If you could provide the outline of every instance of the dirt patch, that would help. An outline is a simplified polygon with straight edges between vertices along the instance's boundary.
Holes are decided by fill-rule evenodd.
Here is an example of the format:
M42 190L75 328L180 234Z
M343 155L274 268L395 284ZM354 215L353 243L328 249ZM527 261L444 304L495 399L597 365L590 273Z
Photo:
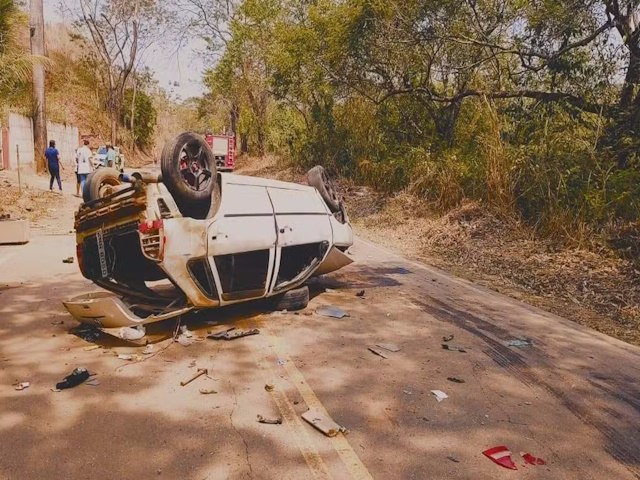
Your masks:
M338 181L337 186L346 201L351 220L358 234L410 257L418 259L495 290L632 344L640 345L640 267L606 249L596 251L581 249L564 248L536 237L531 229L509 217L497 216L478 203L468 202L444 215L436 214L429 204L405 192L389 197L347 181ZM241 173L304 183L305 173L290 166L279 166L274 158L259 159L242 159L239 169Z
M0 203L0 214L9 214L11 219L27 219L33 222L49 215L57 204L61 204L63 200L62 195L55 191L44 190L30 186L23 186L21 190L18 188L17 184L7 179L0 176L0 198L3 200Z
M348 209L358 233L383 245L401 249L403 253L510 296L517 298L604 333L630 343L640 345L640 270L632 262L617 257L608 250L595 251L561 248L548 241L536 238L530 229L508 218L499 218L477 203L467 203L443 216L434 215L428 205L409 195L401 194L383 201L377 212L362 215L358 208Z

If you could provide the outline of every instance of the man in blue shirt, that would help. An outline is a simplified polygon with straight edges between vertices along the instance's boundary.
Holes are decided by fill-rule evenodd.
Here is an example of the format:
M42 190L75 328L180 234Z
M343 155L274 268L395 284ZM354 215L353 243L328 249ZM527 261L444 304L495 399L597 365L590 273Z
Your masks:
M55 147L55 141L52 139L49 143L49 147L45 151L45 156L47 160L47 164L50 175L50 190L54 189L53 188L53 184L55 178L61 192L62 188L60 176L60 169L61 165L59 155L59 151Z

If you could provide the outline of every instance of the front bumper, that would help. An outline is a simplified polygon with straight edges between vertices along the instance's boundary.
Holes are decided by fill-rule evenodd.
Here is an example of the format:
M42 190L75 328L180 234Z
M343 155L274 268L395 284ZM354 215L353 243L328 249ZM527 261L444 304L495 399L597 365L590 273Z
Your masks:
M82 323L101 328L108 328L131 327L170 319L191 311L194 307L184 307L161 314L153 314L146 317L140 317L134 314L126 303L119 297L109 292L93 292L75 297L63 302L64 306L75 319Z

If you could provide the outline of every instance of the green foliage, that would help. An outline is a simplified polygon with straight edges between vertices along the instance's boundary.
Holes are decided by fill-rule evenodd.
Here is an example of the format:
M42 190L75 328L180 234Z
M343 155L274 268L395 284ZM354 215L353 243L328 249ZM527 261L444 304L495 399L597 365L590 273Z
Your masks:
M30 56L19 40L19 30L26 27L26 16L20 12L15 1L11 0L0 0L0 107L5 108L16 105L21 106L29 104L29 99L24 96L29 90L33 62L44 60Z
M131 131L136 146L142 149L148 148L153 145L153 135L155 130L157 119L157 112L154 106L152 97L143 90L137 90L134 95L134 89L130 88L125 91L123 109L121 117L121 124L125 127L131 130L132 115L133 117L133 130Z
M433 201L445 211L467 198L477 199L506 214L516 216L537 227L539 232L565 239L577 232L603 229L615 222L640 222L640 126L640 97L620 109L622 91L620 72L633 59L618 47L622 44L632 49L616 30L624 18L609 23L603 1L569 2L558 0L527 2L519 0L459 2L452 0L268 0L244 0L231 21L230 39L217 66L206 75L207 85L220 106L226 101L239 107L241 136L247 137L254 153L273 151L304 167L319 164L390 193L404 188ZM634 92L640 92L640 75L635 83Z

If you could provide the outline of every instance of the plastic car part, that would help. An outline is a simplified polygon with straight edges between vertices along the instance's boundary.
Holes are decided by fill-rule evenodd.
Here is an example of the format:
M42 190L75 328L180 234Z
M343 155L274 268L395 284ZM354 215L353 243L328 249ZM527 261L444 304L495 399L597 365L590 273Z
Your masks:
M511 458L511 451L507 447L503 446L497 446L490 449L486 450L482 452L485 456L495 463L503 467L508 469L517 470L517 467Z

